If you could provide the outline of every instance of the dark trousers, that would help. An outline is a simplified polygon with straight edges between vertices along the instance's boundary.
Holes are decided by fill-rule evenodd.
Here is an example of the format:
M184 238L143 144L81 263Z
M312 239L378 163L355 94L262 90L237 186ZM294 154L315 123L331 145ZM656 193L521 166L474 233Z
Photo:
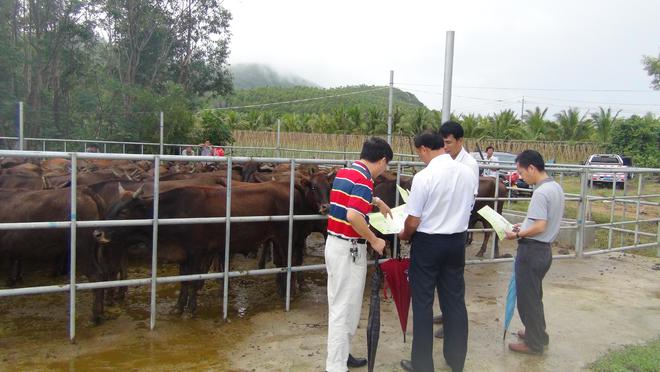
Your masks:
M444 319L444 334L443 353L446 361L453 371L462 371L467 351L468 329L468 320L465 302L465 288L464 277L466 232L448 235L417 233L412 237L411 260L409 275L412 299L413 320L412 363L415 370L421 372L434 371L433 354L433 305L436 286L439 290L440 301Z
M549 338L547 333L542 299L543 295L542 282L552 263L552 253L550 244L530 239L521 239L518 244L518 250L515 262L516 289L517 295L517 307L521 320L525 327L525 342L529 348L535 351L543 351L543 345L548 344Z

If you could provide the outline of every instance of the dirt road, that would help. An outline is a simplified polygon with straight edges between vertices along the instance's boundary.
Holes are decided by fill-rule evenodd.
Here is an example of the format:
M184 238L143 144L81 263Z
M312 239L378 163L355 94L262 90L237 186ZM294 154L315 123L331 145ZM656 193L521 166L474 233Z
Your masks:
M149 331L148 287L130 288L126 303L108 309L109 319L98 327L88 322L91 293L81 292L78 308L77 344L72 345L67 342L67 296L63 294L0 299L0 370L111 371L221 370L226 371L323 371L325 357L326 313L325 274L320 272L306 274L303 288L292 302L290 313L283 312L283 303L276 294L273 277L255 277L234 279L230 283L230 322L222 321L220 286L217 282L207 283L200 297L199 314L193 319L168 314L177 296L177 285L159 286L157 329ZM660 336L660 272L651 269L660 260L618 253L579 260L556 260L545 280L544 297L550 342L547 352L541 357L515 355L507 351L502 339L502 322L506 289L512 264L473 265L466 268L467 298L470 327L469 349L466 365L466 371L578 371L611 348L626 344L643 342ZM399 371L399 359L410 357L412 313L409 322L408 342L404 344L393 302L383 299L380 344L376 361L377 371ZM361 324L353 343L353 354L360 356L366 355L366 323L368 304L365 297ZM436 366L441 371L447 370L442 359L442 340L434 345ZM148 269L134 269L131 276L148 276ZM516 331L521 325L517 314L510 330ZM506 342L517 339L509 334ZM170 268L164 268L163 273L172 273ZM512 252L509 245L504 251Z

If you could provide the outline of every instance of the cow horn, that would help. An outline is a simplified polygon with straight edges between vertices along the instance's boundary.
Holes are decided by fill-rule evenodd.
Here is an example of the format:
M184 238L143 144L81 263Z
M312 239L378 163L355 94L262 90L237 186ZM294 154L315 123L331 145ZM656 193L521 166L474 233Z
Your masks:
M132 177L129 175L126 169L124 169L124 174L127 179L131 181L133 181Z
M113 168L111 168L111 171L115 176L120 178L121 176L122 175Z
M121 184L122 183L118 183L118 188L119 194L120 196L124 194L126 191Z
M133 194L133 198L136 199L142 195L143 193L144 184L142 184Z

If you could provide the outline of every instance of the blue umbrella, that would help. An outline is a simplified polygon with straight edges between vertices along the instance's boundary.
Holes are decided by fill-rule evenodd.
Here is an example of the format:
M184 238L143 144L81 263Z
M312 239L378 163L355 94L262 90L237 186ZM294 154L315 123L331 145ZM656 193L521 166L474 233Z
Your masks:
M505 312L504 331L503 340L505 339L507 331L513 316L516 305L516 289L515 266L515 259L514 261L513 270L508 288Z

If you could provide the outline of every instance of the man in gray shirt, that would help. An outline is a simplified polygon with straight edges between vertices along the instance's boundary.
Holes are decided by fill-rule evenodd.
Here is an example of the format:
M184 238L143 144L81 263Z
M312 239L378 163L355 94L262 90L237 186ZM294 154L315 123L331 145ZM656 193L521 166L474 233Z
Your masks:
M564 195L561 186L546 174L543 158L536 150L525 150L517 156L516 161L517 170L524 181L535 187L524 223L514 225L513 231L506 231L506 238L511 240L518 239L518 249L515 261L516 290L517 294L517 306L520 317L526 329L516 333L522 342L508 344L511 351L529 354L542 354L544 346L549 343L549 337L546 332L546 328L542 298L542 280L552 264L551 242L557 237L564 210Z

